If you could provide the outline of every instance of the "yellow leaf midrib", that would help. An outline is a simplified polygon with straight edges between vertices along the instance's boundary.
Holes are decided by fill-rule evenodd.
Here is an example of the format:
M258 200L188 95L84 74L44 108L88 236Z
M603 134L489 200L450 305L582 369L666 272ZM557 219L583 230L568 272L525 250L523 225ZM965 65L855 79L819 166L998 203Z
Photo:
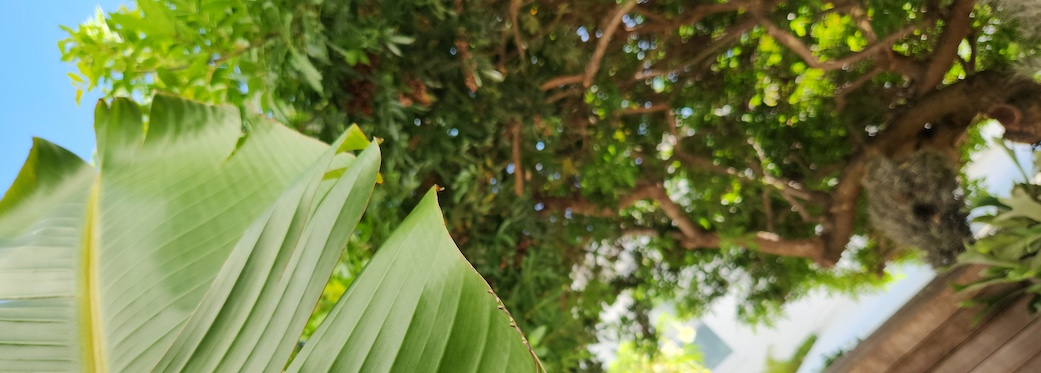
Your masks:
M100 177L96 177L92 187L88 198L80 256L80 267L78 273L79 290L80 298L77 303L80 331L80 345L82 356L82 366L85 372L106 372L102 344L99 290L98 281L98 260L100 245L96 223L98 219L98 207L100 192Z

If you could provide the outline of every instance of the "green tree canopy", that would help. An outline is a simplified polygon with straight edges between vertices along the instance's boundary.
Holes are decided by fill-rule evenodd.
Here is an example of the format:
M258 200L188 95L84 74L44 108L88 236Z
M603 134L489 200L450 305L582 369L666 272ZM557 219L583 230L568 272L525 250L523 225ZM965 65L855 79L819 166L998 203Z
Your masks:
M414 191L437 184L446 187L442 206L462 251L495 288L525 330L549 326L535 348L553 371L596 367L585 347L595 339L599 311L623 292L635 299L623 335L651 336L646 312L659 302L672 302L683 316L696 314L728 291L745 300L736 311L749 320L760 320L816 287L849 292L883 281L885 263L907 257L906 240L872 228L864 203L884 199L915 224L895 224L943 234L965 223L954 198L945 198L945 210L919 200L914 182L884 198L863 198L863 182L880 159L900 163L924 150L943 155L955 171L976 144L970 127L986 113L1006 126L1008 140L1033 143L1041 139L1041 88L1014 65L1037 54L1030 27L1018 27L1014 1L988 3L965 0L790 1L412 0L407 1L239 0L142 0L73 28L58 46L78 71L69 75L80 90L102 88L110 96L145 96L157 89L208 102L227 102L264 114L328 142L354 123L384 140L384 182L373 194L374 210L359 225L360 239L349 249L360 253L384 239L419 199ZM327 288L328 300L344 287ZM338 274L345 283L354 271Z

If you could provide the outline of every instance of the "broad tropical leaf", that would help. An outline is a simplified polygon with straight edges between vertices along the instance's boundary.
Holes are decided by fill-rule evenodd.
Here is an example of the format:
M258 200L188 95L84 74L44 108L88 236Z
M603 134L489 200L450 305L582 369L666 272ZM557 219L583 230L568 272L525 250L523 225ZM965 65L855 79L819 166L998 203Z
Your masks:
M154 366L197 306L244 230L328 147L272 122L258 121L244 138L239 113L235 108L206 106L159 94L154 99L146 128L137 105L120 98L110 104L99 103L96 112L99 172L70 153L38 139L26 164L0 205L0 299L11 300L0 305L0 369L19 371L93 370L98 371L144 371Z
M70 370L80 363L75 306L75 270L87 199L94 176L93 169L69 152L44 140L35 139L30 155L14 183L0 202L0 299L9 300L0 304L0 369L7 371L49 371Z
M234 109L206 106L163 95L155 96L147 125L137 105L121 99L99 104L96 116L98 170L53 144L37 139L25 166L0 204L0 371L279 371L285 367L309 315L364 210L379 175L380 150L353 126L331 147L303 137L275 123L259 120L243 135L239 114ZM345 362L366 371L536 371L542 368L502 304L456 248L444 226L433 190L360 275L300 356L293 369L313 365L338 368ZM357 158L345 152L365 148Z
M289 368L290 372L535 372L543 370L512 318L484 280L461 254L446 229L434 190L431 190L376 254L340 300Z
M379 147L372 143L341 176L331 180L331 188L321 183L344 138L320 160L263 215L254 223L239 242L196 312L155 371L179 372L238 371L244 372L279 371L285 366L318 299L366 206L374 184L379 166Z

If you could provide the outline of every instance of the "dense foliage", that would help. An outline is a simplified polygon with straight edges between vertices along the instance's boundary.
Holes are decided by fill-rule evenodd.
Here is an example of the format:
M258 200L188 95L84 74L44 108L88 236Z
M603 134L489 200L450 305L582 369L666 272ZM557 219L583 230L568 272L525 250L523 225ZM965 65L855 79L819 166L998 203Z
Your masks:
M869 226L860 185L872 159L906 156L924 147L939 150L956 166L976 141L964 139L979 115L989 113L1008 127L1013 141L1036 142L1038 87L1032 81L1008 74L1011 63L1035 55L1034 44L992 4L964 0L794 1L475 0L339 1L307 0L143 0L70 29L58 46L78 71L69 75L80 89L102 88L110 96L144 96L157 89L208 102L227 102L268 115L327 142L353 123L384 140L384 182L372 196L376 210L367 215L348 251L367 253L418 200L414 191L437 184L446 187L445 215L464 254L497 290L525 330L548 327L534 348L554 371L598 368L584 347L595 339L600 310L623 293L635 301L617 334L648 337L654 333L645 313L660 302L670 302L684 315L696 314L728 291L745 300L736 311L749 321L761 320L814 288L852 292L885 280L884 264L913 254ZM349 260L338 273L340 283L327 289L326 300L335 299L362 263ZM916 209L911 219L935 220L928 209Z

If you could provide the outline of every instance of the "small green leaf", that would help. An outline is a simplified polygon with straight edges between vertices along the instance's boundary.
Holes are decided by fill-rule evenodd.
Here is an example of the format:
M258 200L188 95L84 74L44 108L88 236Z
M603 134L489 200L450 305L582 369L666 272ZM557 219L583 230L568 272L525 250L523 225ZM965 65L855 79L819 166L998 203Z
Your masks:
M366 148L370 142L357 124L353 124L348 129L344 135L344 141L339 149L340 152L360 150Z
M388 41L395 44L404 45L409 45L415 42L415 38L401 35L396 35L388 38Z
M349 50L344 53L344 57L349 66L356 66L358 63L362 52L357 50Z
M547 329L546 325L541 325L533 330L532 332L528 333L528 337L529 343L533 348L537 348L541 343L541 341L544 337L548 329Z
M165 68L160 67L155 70L157 76L162 83L168 87L173 88L180 87L181 83L180 78L175 74L171 72Z
M389 51L395 55L400 57L402 54L401 50L395 44L391 43L385 43L385 45L388 49Z
M495 82L502 82L505 78L503 74L496 70L492 69L484 69L480 71L482 75Z
M322 78L321 73L317 70L306 56L295 51L291 51L292 60L292 64L296 70L302 74L304 79L313 90L320 94L324 92L321 82Z
M989 255L978 252L973 250L969 250L960 254L958 257L958 262L962 264L981 264L998 267L1007 268L1013 268L1019 265L1018 261L1005 260Z
M996 220L1003 220L1015 217L1025 217L1033 220L1037 222L1041 222L1041 203L1038 203L1026 190L1025 186L1016 186L1011 192L1010 198L1000 200L1003 204L1010 206L1011 210L1000 215Z
M67 75L73 82L82 84L83 83L84 83L83 79L78 75L70 72L71 73L67 73Z

